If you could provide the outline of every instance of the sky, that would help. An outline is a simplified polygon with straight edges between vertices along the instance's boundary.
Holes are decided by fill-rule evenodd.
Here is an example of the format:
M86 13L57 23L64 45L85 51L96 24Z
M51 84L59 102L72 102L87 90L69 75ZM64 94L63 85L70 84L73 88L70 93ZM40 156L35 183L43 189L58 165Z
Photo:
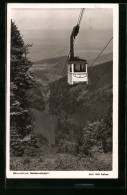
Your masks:
M77 23L81 9L73 8L68 8L64 9L58 8L49 8L51 9L43 8L35 8L37 9L29 8L13 8L11 13L11 17L20 31L23 36L25 43L34 43L30 50L30 58L34 61L39 59L43 59L53 57L57 57L62 56L67 54L69 50L70 38L71 33L73 28ZM83 18L82 19L78 36L76 37L75 48L75 54L82 57L86 56L88 59L92 52L92 56L97 54L111 38L113 33L113 12L112 8L87 8L84 12ZM107 49L112 50L112 42Z
M72 8L73 9L68 8L64 9L45 9L47 8L41 9L31 9L25 8L23 9L12 9L12 19L17 22L16 23L20 29L20 30L25 29L70 29L75 25L76 25L79 15L80 11L80 9ZM92 8L87 8L89 9L85 9L83 18L81 23L82 27L82 29L108 29L112 29L113 21L112 13L112 9L110 8L96 8L98 9Z

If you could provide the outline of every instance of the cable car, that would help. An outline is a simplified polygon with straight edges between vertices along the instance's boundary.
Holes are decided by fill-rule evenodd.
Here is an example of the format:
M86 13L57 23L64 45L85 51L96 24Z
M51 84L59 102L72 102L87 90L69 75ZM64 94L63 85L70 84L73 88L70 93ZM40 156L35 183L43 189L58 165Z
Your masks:
M88 84L88 78L87 65L87 61L83 59L75 58L71 60L69 60L68 67L68 84L71 85L75 84L76 83L84 83Z
M78 24L73 28L70 38L70 57L68 61L68 84L71 85L75 84L76 83L84 83L88 84L88 76L87 61L85 59L81 59L77 57L74 57L74 40L77 35L79 32L79 24Z

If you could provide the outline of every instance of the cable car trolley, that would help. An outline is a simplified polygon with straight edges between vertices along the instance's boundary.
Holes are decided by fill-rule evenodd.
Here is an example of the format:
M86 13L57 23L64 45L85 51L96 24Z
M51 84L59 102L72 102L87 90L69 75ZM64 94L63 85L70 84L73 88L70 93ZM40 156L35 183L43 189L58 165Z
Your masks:
M88 84L88 78L87 65L87 61L85 59L81 59L77 57L74 57L74 41L76 36L78 35L79 31L79 26L80 28L79 24L80 24L83 13L83 8L81 11L81 14L77 25L73 28L70 38L70 54L68 62L68 83L69 85L73 85L75 83L84 83Z

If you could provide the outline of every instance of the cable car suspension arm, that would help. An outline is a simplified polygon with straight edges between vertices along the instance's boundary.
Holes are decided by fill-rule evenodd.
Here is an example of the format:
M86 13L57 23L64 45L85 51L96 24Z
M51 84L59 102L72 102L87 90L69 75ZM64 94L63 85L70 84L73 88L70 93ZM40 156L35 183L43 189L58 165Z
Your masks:
M76 36L78 35L79 31L80 25L83 15L85 9L83 7L80 12L80 13L77 24L78 25L74 26L70 37L70 59L74 59L74 41Z
M75 36L71 38L73 38L71 43L70 44L72 45L72 49L70 49L69 53L66 60L65 65L62 72L61 76L63 76L65 72L67 63L68 63L68 61L71 57L71 50L73 52L72 57L74 54L74 53L73 49L75 37L76 37L79 31L79 27L83 16L83 14L85 10L85 8L81 8L81 9L77 23L77 25L73 28L72 33L73 36Z

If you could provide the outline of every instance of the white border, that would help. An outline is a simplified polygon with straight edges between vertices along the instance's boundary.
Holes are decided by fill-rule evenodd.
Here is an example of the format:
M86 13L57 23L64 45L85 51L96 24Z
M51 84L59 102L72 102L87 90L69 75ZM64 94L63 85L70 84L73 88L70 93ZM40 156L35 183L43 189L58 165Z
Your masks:
M9 178L68 178L87 178L91 179L94 178L98 179L102 178L103 179L107 178L113 179L118 178L118 28L119 30L118 19L119 13L118 4L75 4L65 4L59 3L39 4L33 3L29 4L17 3L19 4L13 3L8 3L7 6L7 83L6 104L6 177ZM113 10L113 149L112 162L113 170L111 171L10 171L9 166L10 168L10 146L9 142L10 138L10 32L11 20L10 22L11 16L11 9L14 8L32 8L34 9L39 8L37 9L44 8L112 8Z

